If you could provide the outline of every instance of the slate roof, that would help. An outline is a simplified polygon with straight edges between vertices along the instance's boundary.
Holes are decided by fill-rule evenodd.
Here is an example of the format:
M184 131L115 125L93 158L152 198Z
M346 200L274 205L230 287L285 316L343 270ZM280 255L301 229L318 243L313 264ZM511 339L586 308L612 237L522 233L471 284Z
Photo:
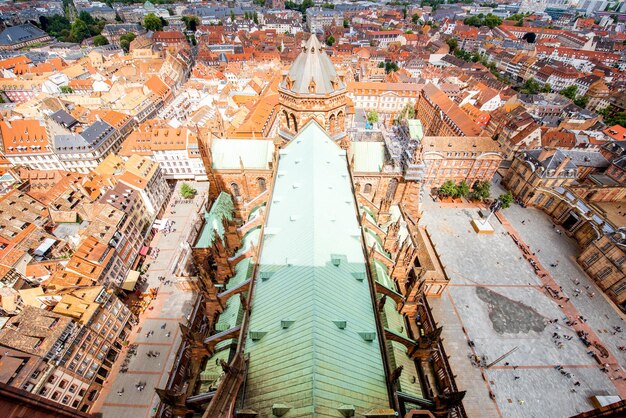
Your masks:
M115 128L103 121L97 121L80 134L55 135L54 141L56 152L61 153L72 153L78 150L83 150L96 149L104 142L115 132Z
M50 116L54 121L68 129L78 124L78 121L72 116L64 110L59 110Z
M556 149L551 152L549 152L542 154L544 150L540 149L525 151L526 159L535 165L543 167L544 171L538 171L537 174L541 177L554 177L554 172L550 170L556 170L566 157L563 151ZM573 170L573 173L576 173L577 168L574 162L570 160L563 168L561 176L566 175L567 170Z
M244 407L268 414L275 403L291 406L290 416L341 416L337 409L341 405L354 405L358 417L375 408L388 408L389 402L372 301L368 280L364 279L366 268L354 197L345 154L315 121L310 121L281 153L269 211L256 281L246 350L250 356Z
M31 24L26 24L9 27L0 33L0 45L4 45L8 46L31 41L48 36L47 33Z

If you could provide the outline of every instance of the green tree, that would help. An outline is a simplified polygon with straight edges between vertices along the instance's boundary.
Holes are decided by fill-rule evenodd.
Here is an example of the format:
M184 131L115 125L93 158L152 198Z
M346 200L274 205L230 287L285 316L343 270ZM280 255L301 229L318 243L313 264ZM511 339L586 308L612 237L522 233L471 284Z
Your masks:
M492 29L497 26L498 26L502 23L502 19L490 13L485 16L482 13L477 15L466 17L463 22L468 25L477 27L486 26Z
M367 121L371 124L377 123L379 119L378 114L379 113L375 111L371 111L367 113Z
M79 18L74 21L71 27L69 37L71 41L79 43L85 39L90 37L91 33L86 23Z
M560 90L560 92L559 93L564 96L572 100L574 100L576 96L577 91L577 87L576 85L572 85Z
M192 187L187 183L182 183L181 187L179 192L181 197L185 199L189 199L193 198L196 194L197 190Z
M109 43L108 39L104 36L102 35L98 35L93 38L94 47L95 46L101 46L108 45Z
M504 194L499 196L498 199L499 200L501 205L501 209L506 209L510 207L513 201L513 197L511 192L509 191L508 191Z
M451 53L454 53L458 48L458 40L455 38L450 38L446 40L446 42L448 45Z
M385 62L382 62L382 61L378 64L378 68L385 68Z
M71 25L70 21L64 16L58 15L54 15L46 19L44 15L40 20L40 25L43 30L53 37L58 38L62 37L62 32L65 31L69 32Z
M397 71L399 68L397 64L394 62L389 61L385 62L385 71L387 74Z
M443 184L439 189L439 194L444 196L451 197L456 197L458 192L456 184L451 180L446 180Z
M335 37L334 39L333 35L329 35L326 39L325 41L327 45L332 46L335 42Z
M161 31L163 27L163 25L160 17L153 13L148 13L144 18L144 26L146 30L153 31Z
M533 79L528 79L521 87L519 91L524 94L537 94L541 89L541 87L539 83Z
M416 13L414 13L411 18L411 20L413 24L417 24L420 18L418 14Z
M471 194L470 195L472 199L476 200L483 201L489 198L490 194L490 186L491 186L489 181L480 181L475 183Z
M608 126L619 125L623 127L626 127L626 112L619 112L611 115L607 115L604 120L604 121Z
M233 10L231 8L230 15L231 22L234 22L235 20L235 14Z
M413 103L407 103L401 111L398 117L398 120L413 119L415 118L415 104Z
M79 15L79 19L80 19L88 25L92 25L95 24L95 20L94 19L88 12L82 11Z
M66 85L62 85L64 86L60 86L60 92L64 94L73 93L73 89L70 87Z
M258 25L259 23L258 17L258 13L255 11L253 14L253 22Z
M130 44L135 38L136 36L133 32L128 32L120 36L120 46L125 52L129 52Z
M545 83L541 89L541 92L546 93L551 93L552 91L552 89L550 85L551 84Z
M589 101L590 100L588 96L585 95L574 99L574 104L582 108L586 108L587 105Z
M344 28L348 28L350 27L350 23L348 19L344 19L343 22L343 26Z
M502 23L502 19L490 13L485 17L484 22L485 26L486 26L492 29L498 26Z
M459 183L459 184L457 188L457 195L460 197L466 197L469 195L470 191L469 187L466 181L464 180Z
M406 19L408 14L408 11L406 7L404 7L402 11L403 13L403 18Z
M191 15L187 16L183 16L181 19L185 25L186 30L189 31L195 32L197 28L197 27L200 23L200 19L196 16Z

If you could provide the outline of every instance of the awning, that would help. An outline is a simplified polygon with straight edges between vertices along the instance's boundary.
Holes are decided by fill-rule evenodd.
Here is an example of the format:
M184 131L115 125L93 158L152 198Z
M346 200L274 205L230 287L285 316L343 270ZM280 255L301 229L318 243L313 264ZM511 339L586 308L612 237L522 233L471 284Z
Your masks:
M134 290L134 289L139 278L140 272L135 270L130 270L122 286L122 289L125 290L130 291Z
M151 248L147 246L143 246L140 251L140 255L144 256L147 255L150 249Z

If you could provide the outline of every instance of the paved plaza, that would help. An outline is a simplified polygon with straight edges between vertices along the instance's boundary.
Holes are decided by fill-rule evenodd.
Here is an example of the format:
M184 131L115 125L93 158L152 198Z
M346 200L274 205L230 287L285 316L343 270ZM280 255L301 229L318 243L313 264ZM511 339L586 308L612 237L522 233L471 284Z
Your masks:
M160 288L157 297L140 318L129 339L131 344L137 344L137 353L131 357L126 374L118 372L122 360L117 362L114 370L102 391L94 410L102 413L103 417L109 418L150 417L158 404L158 397L153 389L164 387L167 381L181 341L179 323L186 323L187 318L193 307L194 295L185 279L178 278L171 274L172 268L180 258L181 244L189 232L198 209L206 194L208 183L198 183L188 182L199 191L195 200L173 205L174 201L180 199L177 187L172 194L168 207L162 217L174 221L173 230L166 235L158 233L153 240L151 246L161 249L156 259L147 258L150 265L147 272L148 279L143 291L152 288ZM145 383L145 388L140 391L135 386L140 382ZM158 357L148 357L148 351L159 353ZM161 282L158 276L165 276L165 281ZM122 359L127 353L126 348L121 354ZM146 336L151 330L153 335Z
M469 417L568 417L594 408L589 399L595 395L623 395L626 391L623 369L626 364L626 355L616 348L626 344L626 334L613 331L615 326L626 328L623 317L579 267L574 258L578 251L576 243L554 229L550 219L541 211L515 205L503 211L503 224L494 216L491 221L495 234L477 235L471 227L470 221L478 216L478 208L468 204L457 207L438 204L431 200L424 203L423 223L428 229L451 283L441 299L429 299L436 320L444 326L444 344L460 390L468 390L464 404ZM597 340L613 354L607 361L611 366L610 374L603 372L595 359L588 354L589 349L579 339L574 328L565 324L574 311L588 320L578 325L588 327L591 340ZM546 268L548 276L540 279L513 239L512 234L530 247L538 264ZM563 300L551 297L542 286L549 280L562 287ZM507 353L506 357L490 367L484 367ZM574 288L582 289L580 297L574 297ZM558 364L563 367L563 373L555 368ZM570 303L563 303L569 297Z

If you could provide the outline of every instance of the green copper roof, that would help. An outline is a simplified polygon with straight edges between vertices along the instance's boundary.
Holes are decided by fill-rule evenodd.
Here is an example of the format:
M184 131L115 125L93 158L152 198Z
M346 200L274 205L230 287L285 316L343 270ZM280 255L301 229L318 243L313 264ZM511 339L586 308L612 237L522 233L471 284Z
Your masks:
M214 202L209 212L205 212L204 216L205 221L195 246L197 248L207 248L211 246L214 238L214 231L217 231L218 236L223 237L225 231L224 230L222 220L225 218L229 220L233 220L233 213L234 207L232 199L229 194L222 192Z
M354 172L381 172L383 168L385 160L385 146L384 142L353 142L351 145L351 152L354 159Z
M389 408L389 402L369 285L362 277L366 269L354 197L345 154L316 123L309 123L281 153L267 221L252 305L252 312L246 348L250 356L244 403L244 408L256 410L263 417L272 416L272 404L282 404L290 407L289 417L339 417L341 406L354 405L358 417L374 408Z
M409 132L410 138L416 140L421 141L424 135L422 122L420 120L416 119L410 119L407 121Z

